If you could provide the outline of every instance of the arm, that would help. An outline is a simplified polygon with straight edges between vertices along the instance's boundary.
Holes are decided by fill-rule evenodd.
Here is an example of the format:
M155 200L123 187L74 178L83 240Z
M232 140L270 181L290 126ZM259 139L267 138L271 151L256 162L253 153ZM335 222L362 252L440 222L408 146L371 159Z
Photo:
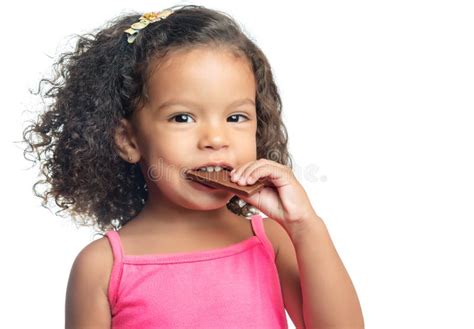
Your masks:
M74 262L71 270L67 288L66 299L66 308L65 329L80 329L84 328L93 329L103 329L111 327L111 315L107 295L108 277L112 268L113 256L111 252L108 248L106 238L102 238L93 242L87 246L79 253Z
M357 329L364 328L364 322L360 304L356 292L349 276L332 242L324 222L315 213L312 218L294 224L288 229L280 228L277 258L277 264L281 279L282 289L286 307L291 318L298 328L322 329L326 328L337 329Z
M291 318L301 327L315 329L356 329L365 328L360 305L356 293L349 276L337 253L324 223L316 214L312 206L311 201L303 187L296 178L291 168L271 160L261 158L256 161L251 161L233 170L232 175L232 181L245 185L255 183L258 179L263 178L268 181L268 186L251 196L239 195L244 201L253 205L280 225L279 232L276 261L285 305Z

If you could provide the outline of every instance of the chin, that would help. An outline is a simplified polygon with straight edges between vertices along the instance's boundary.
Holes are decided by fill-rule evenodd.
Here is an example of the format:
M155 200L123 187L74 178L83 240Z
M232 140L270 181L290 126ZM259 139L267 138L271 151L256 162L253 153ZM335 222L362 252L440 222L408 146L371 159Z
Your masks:
M192 210L201 211L211 211L220 209L226 206L228 202L231 198L232 196L224 200L220 200L196 202L192 202L180 203L181 206L188 209Z

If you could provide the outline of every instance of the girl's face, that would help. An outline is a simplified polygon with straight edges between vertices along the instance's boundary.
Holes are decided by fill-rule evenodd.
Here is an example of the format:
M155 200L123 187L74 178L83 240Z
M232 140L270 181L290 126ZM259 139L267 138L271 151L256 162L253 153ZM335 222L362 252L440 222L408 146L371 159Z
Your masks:
M256 137L257 123L255 99L256 93L255 79L250 65L245 59L236 57L228 51L197 48L187 52L172 54L153 71L148 84L149 102L141 109L136 112L135 123L137 130L137 144L141 159L140 163L148 184L149 197L158 203L167 202L190 209L209 210L223 207L234 194L219 190L204 191L200 184L186 180L183 173L187 169L201 167L210 163L225 162L234 168L250 161L256 160Z

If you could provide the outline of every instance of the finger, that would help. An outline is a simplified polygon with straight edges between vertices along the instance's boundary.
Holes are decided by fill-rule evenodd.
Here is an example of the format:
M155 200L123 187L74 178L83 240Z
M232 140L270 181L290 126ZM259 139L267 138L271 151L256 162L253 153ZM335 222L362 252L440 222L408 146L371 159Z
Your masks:
M235 169L235 172L231 172L231 181L235 182L239 179L246 168L254 163L256 161L250 161L239 167Z
M264 164L271 164L281 168L287 168L287 166L281 164L264 158L262 158L256 161L251 161L236 169L235 172L231 172L231 180L236 183L241 181L243 183L240 185L244 185L244 181L246 181L247 180L242 177L245 176L243 175L248 176L248 172Z
M290 184L292 172L288 169L282 168L275 166L266 164L256 168L249 176L250 181L249 184L253 184L257 180L263 177L265 177L270 180L270 182L277 188Z
M258 168L265 165L273 165L268 160L262 159L257 160L257 161L246 167L241 176L238 182L240 185L244 185L248 184L248 183L252 184L257 180L255 180L251 183L248 180L252 172L253 172Z

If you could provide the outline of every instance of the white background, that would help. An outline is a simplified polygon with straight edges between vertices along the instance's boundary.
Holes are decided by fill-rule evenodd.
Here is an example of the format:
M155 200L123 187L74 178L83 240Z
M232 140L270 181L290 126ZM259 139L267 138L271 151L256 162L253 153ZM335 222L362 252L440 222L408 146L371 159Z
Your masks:
M290 148L300 180L312 199L314 208L326 223L334 243L356 287L363 309L366 325L369 329L474 328L474 286L473 282L474 158L474 10L470 1L333 1L314 2L295 1L278 3L266 1L203 1L195 3L225 11L234 16L263 50L270 61L284 104L283 110L290 137ZM94 238L90 228L80 228L40 206L40 200L31 193L32 184L37 180L37 168L32 169L22 154L21 133L31 115L28 111L37 111L41 100L28 94L28 88L34 89L42 75L48 75L55 56L72 44L66 41L74 34L87 32L128 9L140 12L159 10L177 3L168 1L59 1L28 2L17 1L2 5L1 77L2 121L1 137L2 229L0 252L0 297L2 305L0 328L55 328L63 326L65 293L70 267L78 252Z

